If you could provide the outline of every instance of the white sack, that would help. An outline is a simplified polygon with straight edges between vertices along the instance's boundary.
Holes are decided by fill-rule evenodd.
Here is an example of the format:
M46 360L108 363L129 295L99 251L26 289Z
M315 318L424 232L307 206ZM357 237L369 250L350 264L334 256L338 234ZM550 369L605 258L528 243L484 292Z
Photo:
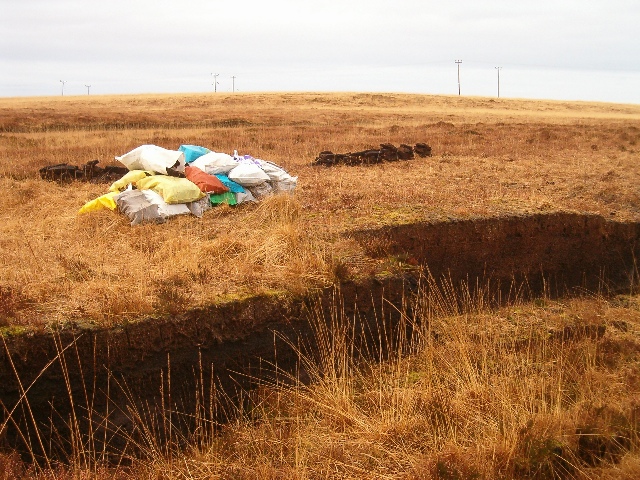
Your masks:
M273 189L274 192L293 192L297 185L297 177L293 177L281 167L271 162L262 160L257 160L263 170L269 177L269 183Z
M147 222L160 223L164 222L164 218L159 212L159 208L157 204L151 203L143 193L143 191L128 189L114 197L119 211L128 217L132 226Z
M269 176L257 164L251 163L241 163L228 173L228 178L244 187L250 187L259 185L269 180Z
M212 208L209 197L207 194L206 196L199 200L187 203L186 205L193 215L199 218L203 216L204 212Z
M214 152L210 152L198 158L189 164L198 168L211 175L220 174L226 174L238 165L238 162L230 155L224 153Z
M260 199L269 195L273 193L273 189L270 184L265 181L258 185L252 187L248 187L249 192L250 191L254 198Z
M295 189L297 185L297 177L293 177L289 176L289 177L279 181L272 181L268 183L272 186L274 192L287 192L292 193Z
M271 162L262 160L257 160L259 164L262 169L269 177L270 181L281 181L290 179L291 177L283 168Z
M244 192L235 193L236 199L237 204L240 204L244 202L256 202L256 200L249 190L245 190Z
M141 191L149 203L158 206L158 212L164 219L178 215L191 214L191 211L186 204L169 204L165 202L162 196L153 190L148 189Z
M121 162L130 170L148 170L167 175L167 168L173 168L180 172L184 172L185 162L185 157L183 152L170 150L154 145L143 145L121 156L116 156L115 159Z

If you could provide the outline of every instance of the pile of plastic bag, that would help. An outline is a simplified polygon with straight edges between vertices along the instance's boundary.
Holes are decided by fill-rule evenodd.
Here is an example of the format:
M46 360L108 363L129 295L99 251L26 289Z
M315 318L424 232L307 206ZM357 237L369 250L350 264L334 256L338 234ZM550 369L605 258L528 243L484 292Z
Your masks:
M293 192L297 183L297 177L292 177L281 167L271 162L245 155L241 156L235 150L233 155L211 151L207 148L193 145L183 145L176 151L153 145L143 145L123 155L114 157L128 168L128 173L112 184L107 193L86 203L78 213L85 213L102 209L117 210L128 217L132 225L148 222L162 223L172 216L190 214L200 217L213 206L222 204L235 205L245 202L256 202L268 195L279 192Z

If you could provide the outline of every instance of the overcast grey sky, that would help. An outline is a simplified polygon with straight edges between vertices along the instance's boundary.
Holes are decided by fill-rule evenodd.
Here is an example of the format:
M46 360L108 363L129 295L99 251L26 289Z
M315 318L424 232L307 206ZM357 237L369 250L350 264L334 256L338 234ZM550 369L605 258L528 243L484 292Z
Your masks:
M57 95L66 95L161 92L212 92L213 73L219 73L217 91L371 91L458 94L456 59L461 60L461 94L494 96L497 92L497 77L500 73L501 96L512 97L598 100L640 103L640 0L461 0L450 2L426 0L233 0L225 1L183 0L0 0L0 96Z

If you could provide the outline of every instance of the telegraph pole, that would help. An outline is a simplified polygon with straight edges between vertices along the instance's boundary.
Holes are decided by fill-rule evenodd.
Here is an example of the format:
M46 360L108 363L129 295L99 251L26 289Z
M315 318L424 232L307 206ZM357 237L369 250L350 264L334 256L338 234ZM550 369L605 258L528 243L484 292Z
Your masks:
M495 66L497 67L493 67L497 70L497 97L500 98L500 71L502 68L503 67Z
M459 95L461 94L460 83L460 65L462 62L462 60L455 60L455 62L457 65L458 83L458 91Z
M64 86L66 82L67 81L60 80L60 81L62 85L62 96L64 96Z
M92 85L85 85L85 86L87 89L87 95L89 95L89 90L91 86Z
M231 79L232 77L232 92L235 92L235 80L236 76L232 76Z
M217 77L220 75L217 73L211 73L214 79L213 83L214 89L214 93L217 92L217 86L218 82L217 81Z

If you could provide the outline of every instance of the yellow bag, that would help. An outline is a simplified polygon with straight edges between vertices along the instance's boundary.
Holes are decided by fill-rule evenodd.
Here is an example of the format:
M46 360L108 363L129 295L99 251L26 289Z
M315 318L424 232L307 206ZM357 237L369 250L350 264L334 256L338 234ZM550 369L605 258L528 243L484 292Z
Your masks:
M78 212L78 214L81 214L104 209L115 210L117 206L115 201L115 197L120 193L116 191L117 192L110 192L99 197L86 203Z
M129 184L135 184L139 180L146 177L156 175L152 172L143 170L131 170L120 179L112 184L108 191L111 192L120 192L124 191Z
M135 185L139 190L151 189L162 196L165 202L169 204L186 203L199 200L205 196L197 185L185 178L174 177L162 175L156 175L144 178L137 181Z

